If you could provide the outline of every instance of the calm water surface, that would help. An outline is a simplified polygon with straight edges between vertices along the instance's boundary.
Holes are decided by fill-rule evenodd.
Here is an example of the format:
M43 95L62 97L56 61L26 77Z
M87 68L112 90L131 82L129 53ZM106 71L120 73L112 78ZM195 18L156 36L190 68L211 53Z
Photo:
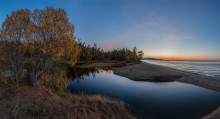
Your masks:
M191 72L198 73L204 75L216 77L219 77L220 79L220 61L171 61L155 60L142 60L142 61L153 64L165 66L177 69L186 71Z
M131 113L135 116L141 119L198 119L208 114L219 106L220 106L220 93L193 85L184 83L176 82L157 83L151 82L133 81L127 78L115 75L110 71L97 70L98 72L89 73L87 72L85 76L81 76L80 78L72 78L69 85L68 89L70 92L91 94L98 94L113 98L114 99L122 100L128 104L129 104L129 108Z

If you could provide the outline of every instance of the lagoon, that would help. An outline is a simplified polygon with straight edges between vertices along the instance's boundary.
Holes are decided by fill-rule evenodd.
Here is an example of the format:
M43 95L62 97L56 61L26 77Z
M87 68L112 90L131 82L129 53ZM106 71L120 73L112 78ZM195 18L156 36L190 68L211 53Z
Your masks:
M69 83L68 90L73 93L88 94L90 95L97 94L103 95L111 98L124 101L128 104L128 108L132 114L138 118L143 119L199 119L204 116L208 114L218 107L220 106L220 93L215 91L200 87L191 84L181 83L176 81L170 82L158 82L134 81L127 78L116 75L111 71L99 70L95 70L97 71L92 70L92 73L88 73L88 70L86 74L77 78L71 78Z

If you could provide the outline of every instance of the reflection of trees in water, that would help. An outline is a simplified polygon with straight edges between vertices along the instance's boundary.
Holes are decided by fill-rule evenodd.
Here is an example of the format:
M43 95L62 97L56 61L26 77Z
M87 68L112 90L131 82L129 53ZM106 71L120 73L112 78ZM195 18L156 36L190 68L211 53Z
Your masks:
M70 80L81 79L85 79L82 77L87 76L88 76L92 75L93 77L94 78L97 72L98 73L101 71L99 69L95 68L68 68L67 75L68 76Z

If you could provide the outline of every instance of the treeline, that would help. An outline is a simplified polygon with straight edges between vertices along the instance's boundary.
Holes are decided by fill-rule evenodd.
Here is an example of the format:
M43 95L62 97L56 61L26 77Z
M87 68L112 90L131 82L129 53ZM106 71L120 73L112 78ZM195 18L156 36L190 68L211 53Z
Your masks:
M92 62L90 61L105 60L112 60L121 61L132 62L139 63L141 60L144 54L143 51L138 51L136 47L133 48L133 50L131 50L127 48L120 48L114 49L110 51L105 51L97 46L94 42L94 45L92 46L88 45L85 43L83 43L79 40L77 43L77 45L80 49L79 59L77 60L82 61L84 61L88 63Z
M7 16L1 27L0 32L0 74L2 78L8 78L13 79L18 86L20 80L24 79L28 79L33 84L35 84L35 81L39 79L53 79L57 77L66 78L67 67L72 67L79 61L84 61L88 63L95 60L121 60L129 62L139 62L143 55L143 51L137 51L135 46L132 51L124 48L120 49L115 49L111 51L105 52L95 44L91 46L81 42L76 42L74 34L74 28L73 24L69 22L66 12L62 9L56 9L49 7L45 9L41 10L36 9L32 11L25 9L21 9L14 12Z

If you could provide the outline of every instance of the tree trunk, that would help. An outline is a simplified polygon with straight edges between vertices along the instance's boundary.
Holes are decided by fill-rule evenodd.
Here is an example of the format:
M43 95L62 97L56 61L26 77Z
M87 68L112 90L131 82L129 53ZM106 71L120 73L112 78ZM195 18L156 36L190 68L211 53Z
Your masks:
M19 84L19 81L18 72L15 72L15 78L16 86L20 85Z

